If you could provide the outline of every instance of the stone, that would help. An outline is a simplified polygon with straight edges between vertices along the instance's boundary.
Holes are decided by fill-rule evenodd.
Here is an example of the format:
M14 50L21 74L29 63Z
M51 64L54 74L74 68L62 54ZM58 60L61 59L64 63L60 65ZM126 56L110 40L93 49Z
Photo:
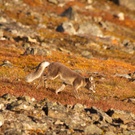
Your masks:
M131 76L128 74L120 74L116 73L115 76L118 77L129 79L131 79Z
M58 1L56 0L46 0L49 2L54 4L58 4Z
M8 103L6 104L16 101L18 99L16 97L10 94L5 94L0 97L1 98L6 102L4 103Z
M119 5L124 6L130 9L131 10L135 10L135 1L133 0L119 0Z
M88 5L89 4L92 4L93 2L93 0L87 0Z
M99 121L107 122L107 123L112 123L112 118L107 113L105 113L104 112L96 108L96 107L91 107L91 108L88 108L86 109L86 112L90 112L91 114L95 114L99 116L96 118L98 120L97 118L99 117ZM94 118L95 119L95 118Z
M103 34L99 27L99 26L94 23L90 22L85 22L81 24L80 23L79 28L77 32L77 36L78 35L91 34L92 35L100 37L103 37Z
M67 17L69 19L74 19L74 13L72 7L67 8L64 12L62 12L60 16L65 17Z
M84 57L88 58L92 58L92 53L90 51L84 50L86 51L82 51L81 55Z
M109 135L120 134L127 135L134 134L134 127L135 115L131 113L128 113L123 111L111 109L106 112L103 111L95 107L87 108L83 105L79 103L76 104L72 106L67 105L63 105L57 102L54 102L47 99L47 98L40 101L35 100L35 99L28 96L24 96L16 97L9 94L6 94L0 97L0 133L3 133L7 135L14 134L14 135L37 134L77 134L94 135L98 135L102 134Z
M73 110L77 111L81 112L79 111L84 111L84 106L81 104L78 103L73 106Z
M64 29L61 23L58 27L57 25L56 31L59 32L64 32Z
M0 103L0 110L4 110L5 108L4 104L5 103ZM1 102L1 99L0 101Z
M0 128L4 123L4 118L2 114L0 112Z
M108 131L103 135L117 135L112 131Z
M130 114L132 113L127 113L123 111L110 109L107 111L107 113L110 117L111 116L114 122L117 123L123 124L124 123L125 124L131 122L134 118L135 120L135 115Z
M4 17L0 17L0 23L6 23L7 21Z
M22 55L30 55L28 54L35 55L39 55L46 56L47 54L51 54L49 53L51 52L46 49L44 49L37 47L28 47L28 49L27 47Z
M0 38L4 37L3 36L3 30L0 29Z
M64 32L69 34L70 35L75 35L76 33L76 31L72 23L70 22L64 22L56 28L56 31L60 32Z
M103 131L95 125L92 124L88 126L84 129L84 133L87 135L95 135L95 134L99 135L103 134Z
M134 104L135 104L135 98L133 97L134 98L130 98L129 97L128 102L130 102Z
M120 21L121 19L121 21L125 20L125 16L123 12L119 12L121 13L117 13L119 14L117 15Z
M0 66L8 67L12 68L13 66L13 65L10 61L6 60L4 60L2 64Z

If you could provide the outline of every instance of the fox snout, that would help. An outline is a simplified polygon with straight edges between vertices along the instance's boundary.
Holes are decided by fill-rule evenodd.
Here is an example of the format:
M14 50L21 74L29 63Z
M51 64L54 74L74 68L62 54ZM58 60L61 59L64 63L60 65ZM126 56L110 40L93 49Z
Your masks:
M96 92L95 89L95 85L94 78L91 76L92 77L88 78L85 79L87 84L86 85L85 87L90 90L94 93Z

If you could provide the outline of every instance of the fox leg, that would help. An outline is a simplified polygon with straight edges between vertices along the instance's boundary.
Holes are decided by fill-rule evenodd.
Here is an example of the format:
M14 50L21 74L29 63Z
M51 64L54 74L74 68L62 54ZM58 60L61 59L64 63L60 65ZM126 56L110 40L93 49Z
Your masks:
M78 91L79 87L74 89L75 98L79 98L80 100L79 92Z
M56 90L56 94L57 94L61 91L63 91L66 85L67 84L63 82L62 86L58 89Z
M37 90L42 84L44 80L43 77L45 76L41 75L40 80L39 78L38 85L36 87Z
M80 99L79 93L78 90L81 86L81 80L77 79L75 79L73 83L74 88L74 92L75 98L79 98Z
M93 93L97 92L95 90L95 84L93 84L90 88L90 89Z

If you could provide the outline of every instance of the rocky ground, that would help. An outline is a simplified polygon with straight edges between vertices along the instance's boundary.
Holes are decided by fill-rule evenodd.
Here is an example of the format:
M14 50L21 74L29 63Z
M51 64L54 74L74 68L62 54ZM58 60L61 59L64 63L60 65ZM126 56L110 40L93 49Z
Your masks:
M119 134L131 135L135 134L135 115L135 59L135 4L134 0L63 0L0 0L0 97L0 134L57 134L104 134L108 135ZM36 89L39 80L27 84L24 79L26 75L33 71L38 64L44 60L49 61L58 61L64 64L74 71L79 73L86 77L93 76L96 84L96 93L92 93L92 92L82 88L79 91L80 99L76 99L73 93L73 88L69 86L62 92L58 95L55 95L55 91L61 84L60 80L49 81L49 89L42 88Z
M124 135L134 135L135 133L135 128L134 130L135 125L134 120L135 122L135 115L133 114L118 110L110 109L106 112L104 112L96 107L92 107L88 108L84 105L80 104L79 103L72 106L70 105L65 105L65 106L61 104L56 102L52 102L47 99L44 99L38 102L33 98L27 97L29 96L17 97L7 94L6 94L0 97L0 108L2 112L0 115L0 122L1 126L0 131L0 135L25 135L29 134L31 135L35 134L42 135L57 135L55 134L65 135L69 134L79 135L83 134L88 135L98 135L102 134L109 135L117 135L115 134Z

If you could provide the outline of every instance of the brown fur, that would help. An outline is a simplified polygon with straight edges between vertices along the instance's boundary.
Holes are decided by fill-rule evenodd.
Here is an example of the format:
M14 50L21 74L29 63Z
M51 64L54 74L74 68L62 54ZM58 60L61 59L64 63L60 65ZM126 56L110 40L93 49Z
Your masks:
M58 62L53 62L49 64L49 65L44 67L45 62L43 62L39 64L35 72L34 72L27 76L27 80L30 79L34 80L32 78L32 76L36 78L35 76L39 76L40 73L41 75L41 71L43 71L42 74L45 78L44 79L45 81L49 79L53 80L59 77L63 82L62 86L57 90L56 89L56 93L57 95L60 91L64 90L65 86L68 85L72 85L74 88L75 96L78 96L78 90L80 87L84 87L93 91L94 92L95 92L94 89L92 82L93 84L93 79L92 77L88 78L85 78L79 74L73 71L64 65ZM44 69L47 67L47 71L45 72L47 72L44 76Z

